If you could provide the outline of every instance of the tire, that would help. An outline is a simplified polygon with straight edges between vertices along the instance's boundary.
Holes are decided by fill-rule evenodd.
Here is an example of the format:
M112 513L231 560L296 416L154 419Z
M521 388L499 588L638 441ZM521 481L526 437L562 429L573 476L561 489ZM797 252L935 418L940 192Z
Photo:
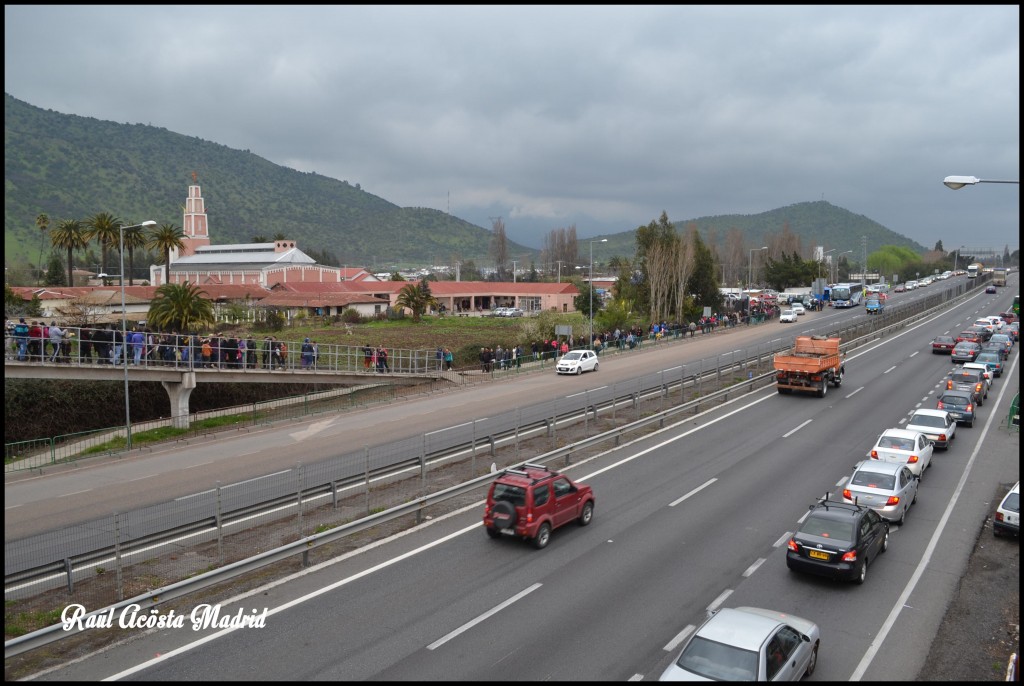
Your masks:
M859 585L862 585L866 579L866 575L868 566L868 561L866 557L862 565L861 565L859 573L854 582Z
M576 369L575 374L578 376L582 374L582 368L579 366L577 366Z
M495 523L495 528L498 530L509 528L514 528L517 517L515 506L510 502L506 500L500 500L495 502L492 508L491 516Z
M882 553L886 552L888 548L889 538L889 534L888 530L886 530L880 550Z
M813 674L816 667L817 660L818 654L818 644L815 644L812 650L812 654L806 670L805 672L805 676L809 677Z
M551 533L551 526L546 522L540 526L536 535L532 540L533 546L537 549L542 549L546 547L550 541Z
M835 377L834 384L835 387L838 388L842 385L844 373L843 371L839 371L841 372Z
M599 363L595 363L593 371L596 372L598 371L599 367Z
M827 395L828 381L825 379L823 379L820 387L817 394L819 398L823 398Z
M970 422L968 424L969 427L972 428L974 427L974 422L976 421L972 418Z
M501 538L501 534L499 530L492 527L485 527L486 532L489 537L493 539Z
M592 521L594 508L593 501L588 501L584 506L577 520L580 526L587 526Z
M905 507L899 519L896 523L898 526L902 527L905 523L906 516L907 510Z

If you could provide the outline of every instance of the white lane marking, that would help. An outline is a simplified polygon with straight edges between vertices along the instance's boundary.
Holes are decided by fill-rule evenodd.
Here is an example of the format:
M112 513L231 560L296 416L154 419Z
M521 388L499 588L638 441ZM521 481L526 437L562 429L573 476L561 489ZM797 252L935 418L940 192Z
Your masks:
M916 351L909 356L911 358L917 355L921 351Z
M710 603L706 609L709 613L715 610L733 593L733 589L728 589L724 591Z
M475 422L466 422L461 424L460 424L449 427L439 430L428 432L424 435L430 435L444 432L459 428L465 426L470 426Z
M293 470L288 469L277 472L222 486L221 490L261 480L288 473ZM193 494L179 497L174 500L176 501L181 501L217 491L217 489L207 489L207 490Z
M688 625L667 644L662 648L667 652L671 652L679 645L696 629L696 625Z
M883 372L883 374L886 374L892 371L897 368L897 365L894 365Z
M846 396L845 396L847 399L851 397L865 388L865 387L861 386L863 387L859 387L850 393Z
M766 563L766 558L760 558L752 564L748 569L743 572L742 576L747 577L751 576L765 561Z
M94 489L86 489L80 491L63 494L57 497L68 497L92 491Z
M692 490L678 499L670 503L668 507L673 507L689 498L700 491L717 481L717 478L712 478L700 486Z
M772 546L776 548L787 543L792 536L794 532L787 531L783 536L778 539Z
M802 428L813 421L813 419L808 419L781 437L786 438L795 433Z
M542 586L542 583L536 583L527 588L474 619L470 621L434 642L427 646L427 650L433 650L487 619Z

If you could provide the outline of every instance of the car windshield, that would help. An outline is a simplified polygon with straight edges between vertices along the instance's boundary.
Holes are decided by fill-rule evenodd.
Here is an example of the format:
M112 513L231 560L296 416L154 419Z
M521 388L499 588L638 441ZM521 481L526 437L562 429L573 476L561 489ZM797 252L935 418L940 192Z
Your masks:
M756 652L709 640L700 636L695 636L680 656L676 664L683 669L709 679L729 681L754 681L757 677L758 656Z
M987 352L989 353L980 353L976 359L980 363L1000 363L1000 356L996 353Z
M875 472L865 471L857 471L851 480L851 485L888 490L893 490L895 486L895 476L891 474L883 474Z
M937 428L945 428L946 424L942 417L930 415L914 415L909 423L910 425Z
M493 498L494 501L505 500L510 502L516 506L525 506L525 490L523 487L511 484L500 483L496 483L494 487Z
M1019 512L1019 493L1009 493L1003 504L1003 509L1005 509L1014 512Z
M582 358L582 353L578 352L568 352L564 357L563 355L563 360L571 361L572 360L578 360Z
M939 398L943 404L961 407L967 406L969 403L966 396L954 395L944 395Z
M809 516L800 530L803 534L816 536L849 542L853 540L853 526L852 522L840 521L825 517Z
M903 450L914 450L914 440L907 438L896 437L890 436L882 436L879 440L878 447L883 448Z

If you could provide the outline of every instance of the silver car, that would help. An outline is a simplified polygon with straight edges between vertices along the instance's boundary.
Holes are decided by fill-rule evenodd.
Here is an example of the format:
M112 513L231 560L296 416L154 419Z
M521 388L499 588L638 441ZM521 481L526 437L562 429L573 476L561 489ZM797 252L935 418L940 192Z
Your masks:
M713 680L736 681L799 681L803 676L812 674L815 668L820 641L820 629L815 622L786 613L752 607L723 608L713 613L691 636L678 657L660 676L660 681L694 681Z
M570 350L558 360L555 371L559 374L572 374L579 375L586 371L598 371L599 364L597 356L595 352L591 350Z
M907 512L917 499L919 483L919 478L906 466L898 463L869 460L858 464L854 472L843 491L844 502L871 508L884 519L899 525L904 523Z

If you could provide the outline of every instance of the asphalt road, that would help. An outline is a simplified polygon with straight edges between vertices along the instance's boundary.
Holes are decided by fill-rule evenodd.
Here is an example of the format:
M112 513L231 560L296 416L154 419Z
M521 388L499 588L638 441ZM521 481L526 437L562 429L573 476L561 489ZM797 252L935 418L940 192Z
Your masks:
M831 485L863 448L848 423L873 427L892 416L892 406L910 400L906 381L941 371L940 359L912 354L890 368L890 359L866 350L846 386L824 400L763 395L762 407L773 411L747 411L745 424L722 421L692 435L684 426L676 439L651 438L631 450L639 456L627 471L610 469L623 455L611 455L586 468L600 486L597 521L591 527L560 536L538 557L515 545L494 545L480 536L477 509L440 526L453 535L470 526L469 536L433 543L439 532L420 531L359 557L357 576L312 574L264 594L259 603L276 604L306 592L324 592L317 602L277 615L273 633L239 633L211 644L211 649L168 659L137 675L146 678L228 678L249 672L254 655L280 655L280 659L260 662L261 678L488 678L655 678L672 653L661 646L727 586L730 604L763 604L768 597L800 614L832 608L821 620L831 645L815 677L832 680L858 674L858 657L872 649L889 672L863 672L863 678L911 680L934 665L924 660L928 649L953 652L952 643L939 644L950 615L966 616L954 603L943 621L943 609L953 589L972 585L967 556L993 503L983 501L1017 470L1017 435L999 434L990 422L940 459L923 483L923 495L864 588L791 578L780 559L778 522L789 521L808 499L805 483ZM523 599L502 610L498 621L481 623L454 637L444 633L512 597ZM91 675L76 668L48 678L92 678L132 660L123 650ZM932 558L907 603L894 602L924 555ZM665 508L662 493L692 493L699 484L708 484L676 509ZM170 644L137 641L137 658L171 650ZM928 532L949 517L942 546L929 551ZM606 624L611 616L621 620L614 632L586 632L586 626ZM978 635L961 641L964 653L978 653ZM993 420L1003 410L991 400L985 408ZM458 569L458 587L445 583L451 569ZM949 635L962 638L966 630L953 628ZM647 665L639 674L624 668ZM747 504L746 516L734 503Z

